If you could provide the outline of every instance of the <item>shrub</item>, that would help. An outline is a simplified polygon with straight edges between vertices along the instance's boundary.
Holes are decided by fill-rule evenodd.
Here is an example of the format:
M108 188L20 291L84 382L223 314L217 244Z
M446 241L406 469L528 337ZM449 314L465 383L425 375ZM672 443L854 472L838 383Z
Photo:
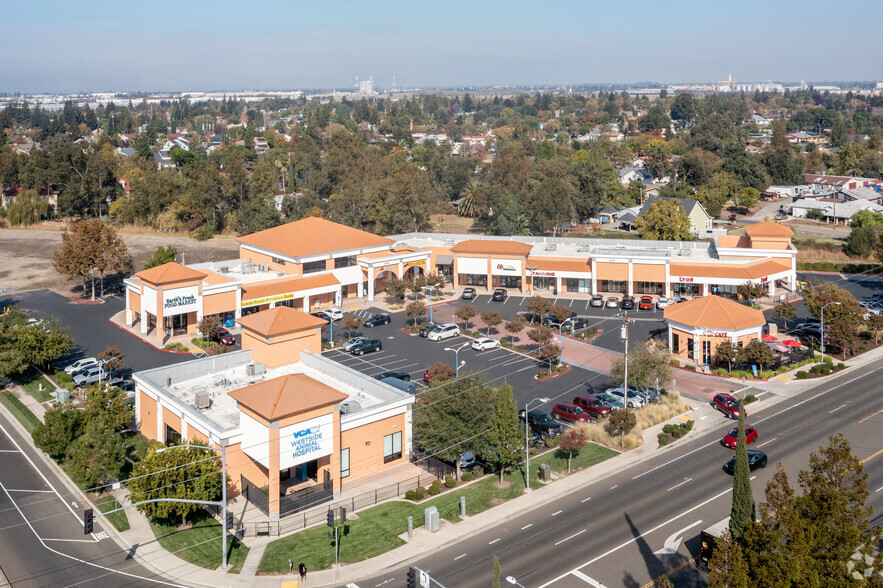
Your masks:
M663 433L668 434L669 434L674 430L675 426L672 424L665 424L663 427Z
M517 350L521 352L526 352L527 350L527 346L524 344L520 344L517 346Z
M444 483L447 489L453 488L456 484L456 479L454 475L449 474L444 477L446 478L445 479Z
M727 370L723 368L720 368L713 370L712 374L719 376L727 376L728 374Z
M689 364L684 366L685 368L686 369L692 371L696 371L697 367L694 365Z
M804 370L799 370L795 375L797 379L805 379L808 377L808 373Z
M678 439L683 436L684 432L679 428L675 428L671 433L671 435L674 439Z
M680 361L673 359L670 362L671 365L675 367L680 367Z
M746 405L754 402L758 400L757 397L752 394L747 394L749 395L746 395L743 401L743 405Z
M423 487L418 487L413 490L408 490L405 494L405 498L412 501L417 501L421 500L425 497L426 491Z
M441 492L442 484L440 480L436 480L428 487L428 495L435 496Z
M464 482L468 482L473 480L474 476L473 473L469 472L464 472L461 477Z
M558 446L560 440L559 437L549 437L544 440L544 445L548 448L553 448Z
M773 371L769 370L762 370L759 375L760 379L767 380L773 377L774 375Z
M666 434L661 434L658 438L658 439L659 446L664 446L668 444L671 440L670 436Z
M64 387L67 383L73 383L73 377L65 372L59 372L56 376L56 382L60 387Z
M694 425L694 421L692 420L688 420L683 425L687 431L693 430L692 429Z
M170 343L165 345L164 349L174 351L188 351L188 348L180 342L176 342L174 343Z
M597 327L592 327L583 333L588 337L586 338L591 338L595 336L598 332L598 331Z
M482 467L480 466L474 466L472 470L472 475L476 478L480 477L484 475L484 471Z
M867 351L867 350L866 346L863 345L858 348L858 353L863 353Z
M846 367L844 363L840 362L834 368L835 371L839 371L845 369Z

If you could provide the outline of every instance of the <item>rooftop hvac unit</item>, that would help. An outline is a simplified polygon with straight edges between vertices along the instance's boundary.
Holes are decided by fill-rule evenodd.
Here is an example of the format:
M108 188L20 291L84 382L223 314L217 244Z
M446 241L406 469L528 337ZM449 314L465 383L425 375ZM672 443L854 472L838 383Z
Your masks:
M226 274L230 272L230 268L227 266L222 266L219 270L221 273Z
M247 262L242 264L242 272L243 274L254 273L255 271L255 264L254 264L250 262Z
M266 368L264 364L260 363L254 363L246 366L247 376L252 377L260 375L266 373Z
M340 406L340 412L343 414L348 414L356 412L362 409L360 403L354 400L347 400L342 402Z
M209 408L210 404L210 399L209 392L205 389L196 391L195 396L194 404L196 408L201 410Z
M547 244L545 248L545 251L556 251L557 249L557 244L551 243L552 244Z
M269 271L269 267L268 264L260 264L259 267L259 271L264 272L265 272Z

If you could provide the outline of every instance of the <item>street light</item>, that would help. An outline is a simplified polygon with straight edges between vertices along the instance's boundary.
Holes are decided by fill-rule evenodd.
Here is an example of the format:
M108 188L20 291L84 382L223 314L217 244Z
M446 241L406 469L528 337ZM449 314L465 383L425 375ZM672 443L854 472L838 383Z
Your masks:
M525 439L526 443L525 447L526 457L526 485L525 492L531 492L530 480L529 451L530 447L529 424L528 414L530 405L535 402L545 403L550 401L550 399L544 397L542 398L536 398L527 402L525 406L524 423L525 421Z
M827 306L834 305L841 305L841 302L832 301L822 306L820 311L821 321L820 340L821 362L824 363L824 354L825 350L824 337L824 310Z
M562 363L563 349L563 322L561 323L552 323L552 326L557 326L559 329L559 349L558 366L560 367Z
M471 344L467 342L456 348L449 348L447 347L443 349L446 351L451 351L455 352L455 358L456 368L455 377L458 378L459 376L459 370L461 366L465 365L465 360L460 364L459 357L459 351Z
M515 585L521 588L526 588L518 582L513 576L508 576L505 578L508 583Z
M222 539L222 568L228 568L227 545L227 535L228 531L227 522L227 496L226 492L227 488L226 479L226 446L222 445L220 449L222 457L222 497L221 501L197 501L193 500L187 501L209 505L222 506L222 524L223 528ZM219 449L214 447L199 445L175 445L158 449L156 453L160 453L170 449L185 448L194 448L218 451Z
M429 290L429 317L430 321L428 322L432 323L433 321L432 300L432 287L430 286L426 286Z

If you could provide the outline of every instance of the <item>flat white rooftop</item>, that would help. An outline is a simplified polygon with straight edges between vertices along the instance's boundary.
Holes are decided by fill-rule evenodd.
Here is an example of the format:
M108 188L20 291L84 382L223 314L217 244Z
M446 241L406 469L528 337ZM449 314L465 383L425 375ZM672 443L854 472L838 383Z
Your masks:
M244 284L269 280L289 276L283 272L271 270L264 265L260 264L256 264L246 259L232 259L230 260L225 260L205 262L187 265L188 268L198 270L206 270L215 272Z

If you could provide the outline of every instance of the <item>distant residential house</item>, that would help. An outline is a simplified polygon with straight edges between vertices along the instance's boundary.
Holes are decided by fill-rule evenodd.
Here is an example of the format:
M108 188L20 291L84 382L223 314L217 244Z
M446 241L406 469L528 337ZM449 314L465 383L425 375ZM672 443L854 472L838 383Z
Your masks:
M792 144L816 143L816 144L825 142L825 139L816 133L801 131L799 131L786 135L786 139Z
M266 139L263 137L254 137L255 146L255 150L258 155L262 154L269 150L269 146Z
M838 193L843 201L865 201L883 205L883 191L880 191L870 186L842 190Z
M125 147L118 147L115 151L115 153L121 156L125 159L127 159L135 155L137 151L133 148Z
M38 196L47 201L50 207L50 216L56 210L59 192L60 191L45 187L41 187L36 190ZM3 189L0 193L0 206L5 208L14 202L16 198L23 190L23 186L16 186Z
M812 210L820 211L823 216L824 222L832 222L850 224L852 216L862 210L869 210L873 212L883 212L883 206L866 200L846 201L837 200L833 198L821 199L804 198L794 202L791 206L791 215L797 218L804 218Z
M190 148L189 141L183 137L179 137L174 139L166 141L163 146L162 151L171 151L172 148L177 147L189 152Z
M127 195L129 194L131 190L131 186L129 182L126 177L122 177L118 179L118 182L121 186L126 194Z
M601 132L597 129L583 135L576 136L576 140L582 142L592 142L597 140L601 138Z
M607 224L616 222L619 216L620 212L615 208L611 206L606 206L600 210L598 217L601 224Z
M866 178L845 176L838 176L811 174L804 174L804 178L807 185L811 186L813 192L825 192L833 190L848 190L866 186L876 180L870 178Z
M762 127L771 125L770 121L766 118L758 114L752 114L750 118L752 122Z
M686 215L689 220L692 234L697 235L700 230L709 229L713 227L713 218L708 213L702 204L691 198L677 198L676 200L680 202L685 211ZM661 199L659 196L650 196L645 202L638 211L636 217L640 217L647 212L653 203ZM622 213L619 221L624 222Z
M449 140L446 131L416 131L411 133L416 143L421 144L429 140L436 142L437 144Z
M157 169L160 170L175 167L175 165L170 156L168 151L162 150L151 154L157 166Z
M623 185L627 185L633 182L640 182L644 184L651 184L655 183L653 175L647 170L642 167L626 167L619 171L620 180Z
M846 136L848 142L859 142L863 144L868 142L870 140L870 136L866 134L862 134L848 133Z

